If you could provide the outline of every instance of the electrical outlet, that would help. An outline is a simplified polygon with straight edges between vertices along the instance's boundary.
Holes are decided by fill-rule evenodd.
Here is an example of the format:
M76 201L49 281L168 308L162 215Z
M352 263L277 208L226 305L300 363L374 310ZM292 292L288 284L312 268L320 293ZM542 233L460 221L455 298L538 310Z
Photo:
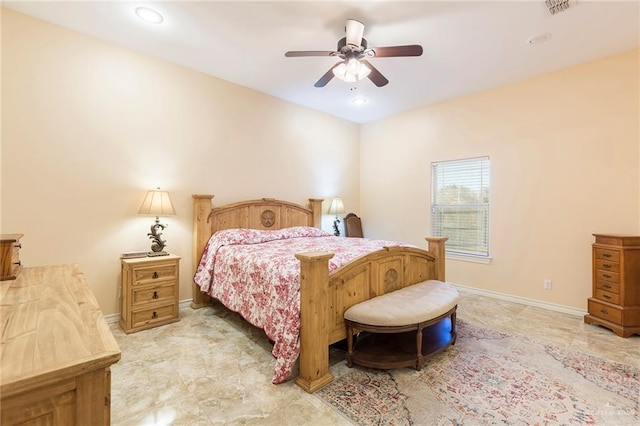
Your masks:
M545 279L543 285L544 285L544 289L549 290L553 289L552 288L552 280L548 279Z

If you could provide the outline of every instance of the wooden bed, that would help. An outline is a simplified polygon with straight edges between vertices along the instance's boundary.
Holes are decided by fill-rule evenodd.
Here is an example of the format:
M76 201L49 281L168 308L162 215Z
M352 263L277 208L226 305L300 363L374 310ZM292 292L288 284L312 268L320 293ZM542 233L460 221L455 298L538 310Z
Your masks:
M346 329L343 317L345 311L353 305L380 295L429 279L445 281L444 254L446 237L427 237L428 250L406 247L388 247L359 258L330 274L328 264L334 254L323 252L302 253L295 255L300 261L300 342L299 375L294 382L308 392L314 392L332 381L333 377L329 371L329 345L346 338ZM223 229L242 228L275 230L295 226L307 226L320 227L322 214L322 199L309 199L309 207L269 198L239 202L219 207L212 208L213 195L194 194L194 272L198 267L204 248L212 234ZM192 309L210 305L212 300L194 283Z

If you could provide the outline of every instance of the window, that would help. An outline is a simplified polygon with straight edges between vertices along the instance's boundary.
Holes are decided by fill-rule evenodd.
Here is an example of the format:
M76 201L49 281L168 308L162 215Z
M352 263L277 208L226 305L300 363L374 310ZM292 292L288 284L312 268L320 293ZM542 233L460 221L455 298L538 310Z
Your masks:
M434 236L445 236L449 237L446 243L446 253L465 257L488 258L489 254L489 176L490 164L489 157L476 158L432 163L431 188L432 195L431 214L432 232Z

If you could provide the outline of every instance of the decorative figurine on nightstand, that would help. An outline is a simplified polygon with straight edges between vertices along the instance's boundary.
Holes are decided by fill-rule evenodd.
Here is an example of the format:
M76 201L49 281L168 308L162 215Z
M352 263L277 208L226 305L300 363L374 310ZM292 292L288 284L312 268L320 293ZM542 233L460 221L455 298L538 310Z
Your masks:
M335 197L332 201L328 213L335 215L335 219L333 223L334 233L335 236L340 236L340 231L338 225L340 221L338 214L343 214L345 211L343 202L341 198Z
M157 190L149 190L146 195L144 200L137 214L152 215L156 215L155 224L151 225L150 232L147 234L152 241L151 251L146 254L151 257L169 255L163 250L167 241L161 239L162 233L158 230L164 230L168 225L159 223L159 215L174 215L176 214L167 191L160 191L159 187Z
M164 252L163 250L165 246L166 240L163 240L160 238L162 234L161 232L158 232L158 229L164 230L168 225L160 224L158 219L156 219L156 223L151 226L151 231L147 234L152 241L151 249L154 253L158 253L158 255L164 255L169 253Z

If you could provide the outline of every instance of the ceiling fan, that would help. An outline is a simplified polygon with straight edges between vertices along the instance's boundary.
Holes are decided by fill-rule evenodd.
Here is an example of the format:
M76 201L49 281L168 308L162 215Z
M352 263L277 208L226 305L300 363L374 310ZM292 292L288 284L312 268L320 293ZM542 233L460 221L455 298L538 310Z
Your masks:
M383 75L365 58L419 56L423 54L423 48L419 45L392 46L368 48L366 39L363 38L364 30L364 24L356 20L348 19L345 28L346 36L338 41L337 51L289 51L285 53L285 57L330 56L335 56L342 59L324 74L313 86L320 88L324 87L334 76L346 82L354 82L368 77L379 88L389 83L388 79Z

